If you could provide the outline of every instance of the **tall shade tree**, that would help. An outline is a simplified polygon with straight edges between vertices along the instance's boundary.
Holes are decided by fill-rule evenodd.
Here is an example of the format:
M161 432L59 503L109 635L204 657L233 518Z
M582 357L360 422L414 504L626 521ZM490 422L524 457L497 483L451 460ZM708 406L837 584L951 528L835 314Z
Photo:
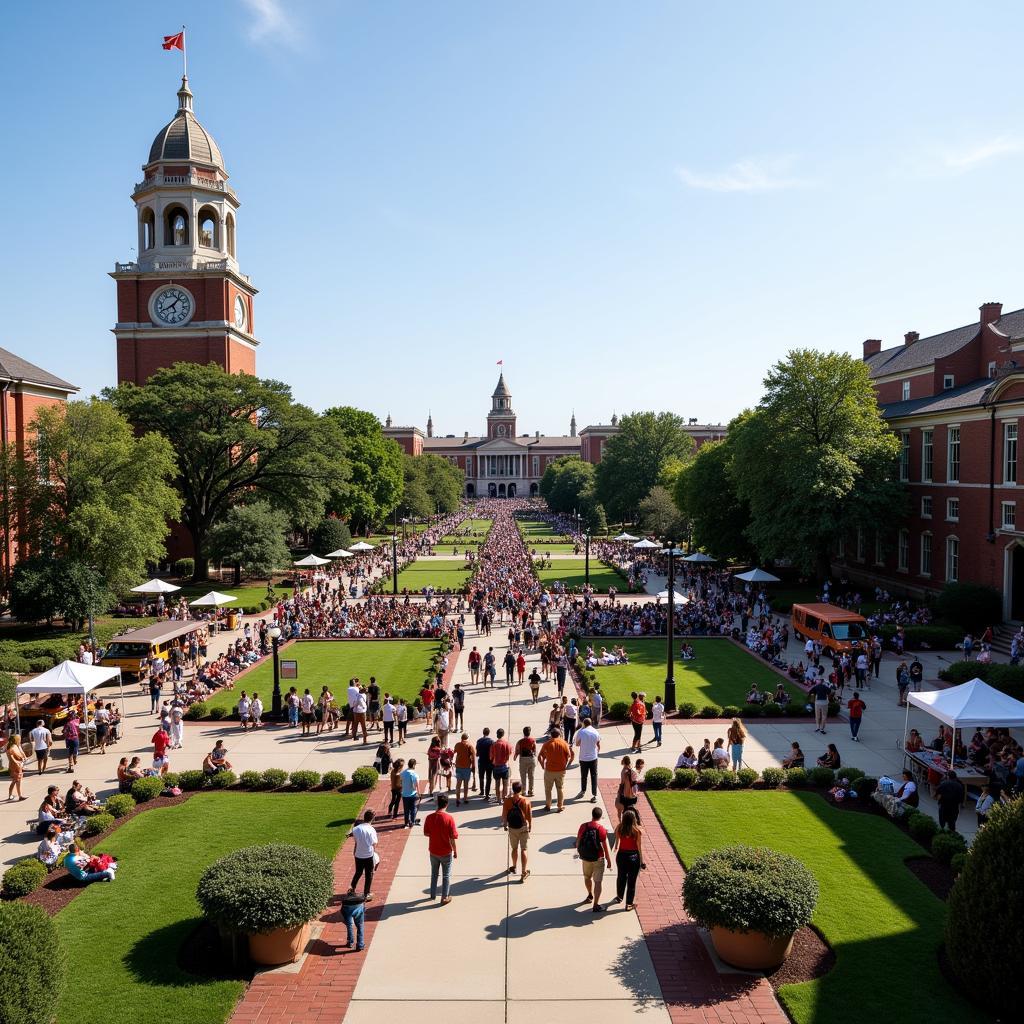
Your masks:
M693 450L693 441L685 431L683 418L671 413L640 412L624 416L619 425L619 432L607 441L596 475L598 498L614 521L627 521L636 517L641 502L662 479L663 474L690 460Z
M37 447L20 472L19 495L25 506L22 540L31 553L92 568L111 592L122 593L145 578L146 564L163 559L169 521L178 515L182 505L172 483L177 472L173 448L166 438L151 429L139 435L113 405L95 398L39 410L31 424Z
M173 445L180 472L178 482L182 500L181 521L191 535L195 552L195 579L207 577L209 561L207 543L210 530L237 502L263 500L286 511L295 525L310 527L322 519L328 497L342 490L348 475L344 439L336 423L293 401L287 384L240 373L229 374L214 364L177 363L157 371L143 386L125 382L105 394L138 428L163 434Z
M664 539L679 540L686 536L686 525L672 496L667 489L659 485L652 488L648 495L639 504L639 525L643 531Z
M399 509L404 517L427 519L439 512L445 514L455 511L461 502L464 477L457 467L442 457L429 453L415 457L404 455L404 490Z
M836 541L858 527L873 529L898 519L905 511L907 498L895 472L900 443L881 417L866 365L848 354L795 350L773 367L764 380L765 393L755 412L737 425L729 442L735 446L732 473L738 497L750 504L751 521L747 534L760 554L765 559L790 559L803 569L827 577Z
M288 517L282 510L273 508L267 502L256 502L251 504L233 506L221 522L214 525L208 536L208 550L211 558L234 566L236 586L239 582L243 567L251 577L268 579L274 570L288 567L291 560L290 553L285 537L288 527Z
M590 463L584 462L577 456L563 456L550 463L545 470L540 483L539 492L544 497L552 511L560 514L571 515L586 508L590 508L597 504L594 494L595 484L595 467Z
M327 409L322 415L337 424L344 438L350 473L344 487L329 503L331 511L351 522L353 528L358 532L388 517L398 505L403 491L403 451L395 441L384 436L379 420L371 413L348 406Z

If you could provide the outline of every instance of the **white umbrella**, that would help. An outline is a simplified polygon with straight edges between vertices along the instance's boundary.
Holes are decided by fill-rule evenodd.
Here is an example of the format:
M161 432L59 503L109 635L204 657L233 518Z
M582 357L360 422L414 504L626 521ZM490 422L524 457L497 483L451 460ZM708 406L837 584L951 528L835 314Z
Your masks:
M354 557L352 553L342 548L340 548L327 554L327 558L345 558Z
M615 541L624 542L633 542L638 540L639 538L632 535L626 532L625 532L618 535L613 538Z
M757 583L763 583L780 582L779 578L768 572L759 568L755 568L747 572L735 575L735 578L744 582Z
M212 591L190 602L191 606L211 606L218 607L222 605L237 601L237 597L227 595L216 591Z
M634 549L643 549L643 550L659 548L658 544L645 538L632 545Z
M132 592L147 594L156 594L176 592L182 587L154 578L136 587L132 588Z
M350 546L350 551L355 552L361 552L373 550L375 546L364 541L360 541Z
M683 561L691 563L712 563L718 561L711 556L701 552L696 552L683 558Z
M689 599L683 595L679 594L678 592L674 592L674 597L673 599L676 604L684 604L689 603ZM655 595L660 599L668 599L670 593L666 590L664 590Z
M293 562L293 565L297 567L314 567L327 564L329 563L329 559L310 554L304 558Z

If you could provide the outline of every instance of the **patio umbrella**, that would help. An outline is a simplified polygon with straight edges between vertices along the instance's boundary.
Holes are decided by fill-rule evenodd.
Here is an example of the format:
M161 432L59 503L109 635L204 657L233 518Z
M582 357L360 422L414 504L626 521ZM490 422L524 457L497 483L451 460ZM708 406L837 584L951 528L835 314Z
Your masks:
M646 550L659 548L658 544L645 538L632 545L634 549Z
M624 532L614 537L613 540L621 542L634 542L640 539L626 532Z
M684 604L689 603L689 599L683 595L679 594L676 590L673 599L676 604ZM655 595L660 599L668 599L669 595L669 590L664 590Z
M670 548L664 548L659 551L660 554L676 556L676 557L685 555L685 553L682 549L676 548L668 549Z
M756 583L763 583L780 582L780 578L766 571L756 567L746 573L738 574L734 578L745 582Z
M191 606L211 606L218 607L222 605L237 601L237 597L214 591L212 591L190 602Z
M176 592L182 587L154 578L136 587L132 588L132 592L144 594L156 594Z
M718 560L702 552L696 552L683 558L684 562L703 564L716 562Z
M363 552L373 550L375 546L364 541L360 541L351 545L349 550L353 552Z
M340 548L327 554L327 558L345 558L354 557L352 553L342 548Z
M293 565L297 567L314 567L327 564L329 563L329 559L310 554L304 558L293 562Z

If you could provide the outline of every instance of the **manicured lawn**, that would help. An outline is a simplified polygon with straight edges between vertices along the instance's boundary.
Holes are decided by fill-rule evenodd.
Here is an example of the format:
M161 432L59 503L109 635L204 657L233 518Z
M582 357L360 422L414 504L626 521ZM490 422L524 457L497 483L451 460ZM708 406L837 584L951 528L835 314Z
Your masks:
M685 662L678 659L678 640L674 675L677 692L677 704L692 702L700 708L709 703L742 707L751 684L756 682L761 690L774 690L782 678L759 659L725 639L698 639L691 640L696 656L694 660ZM601 647L623 646L629 656L629 664L595 668L600 688L609 702L628 701L631 691L644 691L649 701L654 695L663 694L666 674L666 642L664 638L625 639L614 637L593 637L581 642L582 651L589 642L599 654ZM794 700L803 692L786 685Z
M435 546L435 550L439 555L444 553L442 549L449 546L456 547L461 551L468 547L477 547L484 542L486 535L483 534L471 536L460 536L450 535L441 538Z
M172 599L183 595L188 601L214 591L235 597L237 601L223 607L229 610L233 609L238 610L258 607L267 596L267 582L236 587L222 586L216 581L208 581L198 585L191 584L184 586L180 592L170 596ZM293 588L277 585L273 590L278 600L290 598L294 592Z
M137 1024L141 1021L187 1022L191 1024L223 1024L245 987L244 981L201 978L184 972L176 965L179 951L202 917L193 895L201 874L216 858L245 845L279 842L298 843L333 859L363 803L363 795L210 793L196 795L181 805L148 811L127 822L100 846L120 860L117 882L88 886L55 918L70 959L70 982L56 1011L58 1024ZM41 1012L44 1018L54 1011L52 1006Z
M581 545L578 553L575 544L566 542L538 543L532 538L524 538L527 547L531 554L536 553L538 557L546 553L557 554L565 554L580 553L584 550Z
M556 582L562 582L567 588L582 587L586 581L584 558L554 560L550 567L538 570L537 574L544 586L549 586ZM629 593L627 580L609 565L591 556L590 563L590 584L602 593L606 593L609 587L614 586L621 593Z
M418 561L401 570L398 575L398 588L400 593L406 588L413 593L421 592L426 586L439 590L462 590L473 573L465 568L465 561L460 558L446 561ZM387 584L386 590L389 594L392 588Z
M299 641L282 649L280 659L298 661L298 679L281 681L283 693L294 685L301 694L306 687L316 696L326 684L335 696L343 699L348 680L354 676L365 682L371 675L376 677L382 690L411 701L417 696L431 668L431 660L438 647L436 640L313 640ZM220 690L207 701L208 707L221 706L233 711L242 688L250 694L257 691L269 712L273 687L273 660L268 658L237 682L233 690Z
M566 534L556 530L547 522L527 520L523 521L516 521L520 532L528 544L533 540L558 539L568 539Z
M738 843L767 846L797 857L815 874L821 890L814 921L838 957L832 970L819 980L781 987L779 997L797 1024L862 1024L866 1021L927 1021L931 1024L965 1024L988 1019L965 1002L945 981L936 961L945 921L945 906L907 869L903 859L922 854L922 849L883 817L838 810L813 792L650 793L650 798L684 864L717 847Z

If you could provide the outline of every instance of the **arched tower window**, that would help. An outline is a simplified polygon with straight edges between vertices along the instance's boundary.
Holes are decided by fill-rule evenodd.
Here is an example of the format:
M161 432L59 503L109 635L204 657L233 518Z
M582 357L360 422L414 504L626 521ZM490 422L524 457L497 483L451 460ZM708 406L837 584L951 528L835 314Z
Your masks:
M228 213L226 220L227 250L230 257L234 258L236 254L235 251L235 221L232 213Z
M219 221L216 211L211 207L204 207L198 212L198 241L200 246L207 248L219 248Z
M155 215L152 209L146 208L142 214L142 244L144 250L150 250L154 248L156 244L155 219Z
M165 245L184 246L189 245L189 221L187 211L180 206L170 207L165 216Z

